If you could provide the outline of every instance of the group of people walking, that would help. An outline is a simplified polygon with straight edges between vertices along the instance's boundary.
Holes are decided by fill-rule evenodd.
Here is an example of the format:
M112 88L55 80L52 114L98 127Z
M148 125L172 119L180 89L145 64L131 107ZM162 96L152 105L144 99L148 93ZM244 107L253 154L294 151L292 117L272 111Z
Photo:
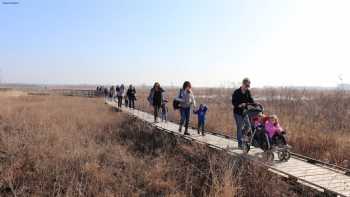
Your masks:
M121 108L123 103L123 98L124 100L124 105L127 107L131 108L135 108L136 94L136 90L134 86L130 85L129 86L127 90L125 90L125 88L124 84L120 84L122 85L111 86L108 92L108 89L104 89L104 96L116 100L118 105L118 108Z
M103 86L97 86L96 91L97 96L103 96L107 97L109 93L108 88Z
M180 114L179 132L182 132L182 128L184 127L184 134L189 135L188 129L190 120L191 109L194 109L193 112L198 115L199 119L198 120L198 134L201 128L202 135L204 135L205 116L208 108L203 104L201 104L199 109L195 109L196 107L196 103L194 95L192 91L192 86L189 81L185 81L182 87L179 91L177 95L173 100L173 106L175 110L179 110ZM165 95L165 91L157 81L150 91L148 98L148 102L153 106L154 114L154 122L158 122L159 113L162 121L167 121L167 116L168 108L167 106L168 100Z
M188 130L190 119L191 112L197 115L198 119L198 123L197 128L198 134L205 135L205 130L206 114L209 108L204 104L200 104L198 108L196 108L196 102L195 97L192 90L192 86L189 81L185 81L182 87L177 94L177 95L173 100L173 107L175 110L179 110L180 115L179 130L181 133L184 126L184 135L190 135ZM249 89L250 89L250 81L248 78L244 78L240 87L234 91L232 95L233 115L235 120L237 131L237 138L239 147L242 148L242 138L245 125L246 126L250 126L250 121L248 115L243 113L250 103L254 103L254 100ZM165 91L157 81L153 87L150 91L148 98L149 103L153 106L154 112L154 120L156 123L160 112L163 121L165 115L165 120L167 120L166 116L167 112L166 104L169 102L165 95Z
M181 133L184 127L184 135L191 135L188 131L191 113L197 114L198 120L198 134L205 135L205 130L206 114L208 111L208 107L204 104L201 103L197 109L196 102L191 83L189 81L185 81L182 86L182 88L178 91L176 96L173 100L173 106L174 110L178 110L180 115L180 119L178 131ZM244 114L244 111L250 103L254 103L254 100L249 89L250 89L250 79L244 78L241 86L233 92L232 96L233 114L237 129L237 138L239 147L242 147L242 135L243 137L244 126L250 126L250 121L248 115ZM153 108L154 122L157 123L159 118L163 121L167 122L168 118L168 107L167 105L169 101L165 93L166 91L161 86L159 82L155 82L149 93L149 95L147 99L149 103ZM109 91L109 96L113 98L117 98L118 107L121 107L123 99L126 107L135 108L136 94L135 86L130 85L126 92L123 84L115 86L112 86ZM106 88L100 89L98 90L106 95L107 95Z

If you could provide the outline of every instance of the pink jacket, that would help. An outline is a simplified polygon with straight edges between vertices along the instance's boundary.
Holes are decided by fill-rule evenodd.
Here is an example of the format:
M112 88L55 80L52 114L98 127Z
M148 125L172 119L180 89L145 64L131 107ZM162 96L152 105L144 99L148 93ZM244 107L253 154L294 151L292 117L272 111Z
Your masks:
M281 132L283 130L281 126L277 123L275 126L271 121L267 120L269 121L266 121L265 125L265 129L268 134L269 138L271 138L277 133Z

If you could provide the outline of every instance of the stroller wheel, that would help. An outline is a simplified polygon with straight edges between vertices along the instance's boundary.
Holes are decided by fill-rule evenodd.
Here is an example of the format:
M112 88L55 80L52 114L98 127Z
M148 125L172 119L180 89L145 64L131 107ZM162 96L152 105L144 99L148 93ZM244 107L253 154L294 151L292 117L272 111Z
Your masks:
M274 160L274 156L273 152L268 150L269 151L265 151L265 157L266 161L268 161L272 162Z
M291 155L289 151L287 150L285 154L285 156L284 160L287 161L290 159Z
M288 161L289 160L291 156L289 151L285 150L281 150L283 151L279 151L277 152L279 160L282 161Z
M286 160L285 159L286 156L285 152L286 151L279 151L277 152L278 158L280 161Z

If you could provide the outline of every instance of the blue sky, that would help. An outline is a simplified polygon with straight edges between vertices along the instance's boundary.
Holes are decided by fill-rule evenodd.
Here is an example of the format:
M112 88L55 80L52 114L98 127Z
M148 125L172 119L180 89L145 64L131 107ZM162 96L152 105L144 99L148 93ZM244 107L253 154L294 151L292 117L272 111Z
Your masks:
M255 86L273 85L334 86L340 81L339 76L346 82L350 82L350 62L348 53L350 49L350 32L348 22L350 4L345 0L326 1L318 0L254 0L250 1L240 0L179 0L175 1L159 0L73 0L48 1L40 0L18 0L19 4L15 5L0 4L0 67L4 82L63 84L113 84L117 83L152 84L155 80L167 85L177 85L188 79L196 86L215 86L239 81L244 77L249 76Z

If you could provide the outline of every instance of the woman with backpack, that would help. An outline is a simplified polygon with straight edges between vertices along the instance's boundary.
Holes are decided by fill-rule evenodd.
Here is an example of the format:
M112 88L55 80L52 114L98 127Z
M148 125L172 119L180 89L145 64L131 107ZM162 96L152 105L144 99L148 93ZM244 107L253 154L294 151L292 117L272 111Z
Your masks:
M191 107L195 107L196 105L195 99L193 93L191 89L191 84L189 81L185 81L182 88L179 93L177 97L174 100L174 107L180 109L180 113L181 117L180 121L179 132L182 132L182 128L184 124L185 126L185 130L184 135L190 135L188 132L188 128L190 119Z
M149 103L153 106L154 110L154 122L156 123L158 122L158 118L159 112L161 108L163 100L163 98L164 90L163 90L158 82L156 82L153 87L150 91L148 98Z

